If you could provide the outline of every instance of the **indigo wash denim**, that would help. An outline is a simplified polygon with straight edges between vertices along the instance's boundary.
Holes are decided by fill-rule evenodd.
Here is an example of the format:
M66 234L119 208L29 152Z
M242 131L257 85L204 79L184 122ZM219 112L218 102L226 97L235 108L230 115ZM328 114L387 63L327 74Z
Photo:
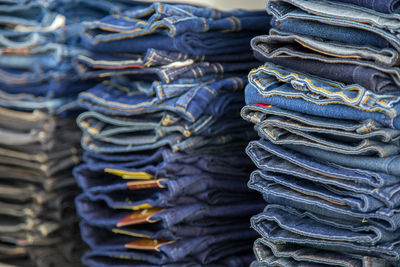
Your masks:
M56 26L60 27L65 25L65 17L48 11L44 5L37 1L30 1L27 3L20 3L1 7L0 12L0 22L3 24L8 24L14 26L14 30L19 31L31 32L38 31L43 30L41 31L50 30L47 28L53 28Z
M281 144L302 145L345 154L366 155L378 155L382 157L397 155L399 151L398 130L393 129L377 130L375 134L373 128L374 121L370 120L360 123L352 122L355 124L363 125L358 132L347 132L341 130L351 128L356 129L351 125L351 121L342 121L303 114L295 112L287 111L274 107L266 107L250 105L243 109L247 113L252 107L254 111L249 114L244 115L244 118L255 123L255 128L261 137L267 139L276 144ZM378 131L385 136L388 132L387 138L380 139ZM389 135L394 134L394 140ZM390 142L380 142L385 139Z
M158 111L171 111L181 116L189 121L194 122L201 114L212 115L218 117L230 111L239 109L242 104L243 98L243 94L237 91L243 90L247 80L238 77L226 79L209 84L205 83L187 90L182 94L176 97L176 92L171 91L174 97L165 99L159 97L159 95L151 97L135 92L136 90L126 92L117 88L103 84L100 84L91 89L84 92L79 95L79 102L81 106L90 110L111 115L134 115Z
M232 266L243 267L247 267L254 258L246 253L224 258L216 262L209 261L211 263L202 264L192 258L188 258L183 261L161 264L159 260L150 253L129 251L121 250L123 251L90 251L85 254L82 260L86 265L98 267L107 267L111 265L118 267L140 266L143 267L187 267L228 267ZM148 259L155 261L157 263L150 263ZM212 255L207 249L208 253Z
M365 156L354 156L345 155L333 152L325 151L308 147L307 149L302 146L296 146L288 145L289 148L304 154L307 155L311 155L313 157L347 167L363 170L367 170L379 173L383 173L388 174L392 176L400 176L400 156L398 155L393 156L385 158L381 158Z
M340 3L333 3L329 1L316 1L294 0L267 0L266 4L268 13L274 15L278 20L293 19L300 19L306 21L317 21L323 24L333 25L335 26L351 28L368 32L373 33L374 36L378 36L384 39L392 45L397 50L399 49L399 45L398 28L400 16L383 14L366 8ZM350 42L357 37L355 36L347 40ZM353 18L350 20L347 18Z
M249 156L260 170L255 172L251 179L258 179L263 176L265 172L291 176L311 181L317 184L324 184L325 188L337 190L347 191L350 196L353 192L358 195L362 195L364 200L370 199L373 201L379 200L384 203L387 207L394 208L397 206L399 196L398 192L399 188L397 176L393 176L382 173L371 172L366 170L348 168L330 163L318 158L308 157L293 150L286 149L281 146L277 146L264 140L250 142L246 150Z
M82 37L83 45L93 51L106 51L121 52L142 53L149 47L170 50L199 55L230 53L246 50L249 41L254 32L267 30L268 18L263 11L241 11L223 12L208 8L183 5L173 5L162 3L154 3L147 8L133 8L124 12L121 16L109 16L99 21L90 22L85 24ZM236 32L240 32L241 38L234 38ZM97 34L98 30L102 34ZM237 44L232 45L232 41Z
M265 238L273 242L285 242L308 246L320 249L324 249L341 252L382 258L391 262L396 262L399 258L399 249L396 241L383 243L378 245L371 245L359 243L350 240L357 240L357 232L344 230L322 223L314 218L307 218L305 214L287 207L272 205L268 205L264 212L253 217L251 221L254 229Z
M221 220L222 223L226 219L231 219L237 216L249 216L258 212L265 205L261 204L248 203L250 204L237 204L213 206L205 204L195 204L163 209L156 209L152 215L144 223L160 223L165 228L182 223L194 223L198 221L204 220L204 226L209 225L215 225L216 221L212 219ZM81 194L76 199L77 213L89 223L93 225L104 226L117 225L124 218L132 214L133 211L121 209L112 209L107 206L105 202L101 201L91 201L85 194ZM139 213L143 211L139 209Z
M307 210L325 216L328 214L332 217L345 220L350 220L354 222L362 221L363 218L367 220L369 224L388 231L396 231L399 227L399 217L395 210L388 208L380 208L377 212L367 213L355 211L347 207L329 202L329 201L306 195L302 193L292 189L267 180L259 180L258 183L250 183L249 187L262 193L264 198L268 203L286 205L294 208Z
M271 20L271 26L282 31L293 33L300 35L304 35L317 37L333 41L355 45L375 47L380 48L392 48L398 50L382 37L367 31L355 28L349 27L332 24L326 24L311 20L304 20L301 18L281 20L274 16Z
M174 262L182 260L189 256L196 258L205 250L212 248L229 246L230 243L237 245L238 249L234 249L228 252L219 252L221 255L228 256L242 251L251 244L252 239L258 234L248 228L247 230L238 232L226 232L211 236L204 236L171 241L157 246L154 256L155 258L159 258L159 262L152 262L155 263L163 263ZM137 240L137 238L127 235L113 233L105 229L91 226L83 221L80 225L81 227L82 238L87 242L92 249L97 250L122 250L129 249L129 243Z
M242 108L241 113L242 118L257 125L259 128L263 128L265 121L268 121L270 117L277 118L278 122L284 121L293 122L292 127L295 128L307 125L306 126L318 132L330 135L341 136L346 143L350 140L369 139L387 143L399 144L400 130L389 128L385 128L374 120L368 119L363 121L345 120L340 120L311 115L289 110L282 109L278 107L269 105L248 105Z
M202 57L197 61L190 58L184 59L186 54L174 53L169 53L166 55L160 55L155 49L148 51L146 57L136 56L129 56L91 55L82 55L77 58L75 62L75 67L81 78L101 78L119 75L125 75L138 76L142 79L147 80L159 80L164 83L170 83L183 78L188 79L198 79L208 77L222 76L231 73L238 73L246 71L259 65L254 59L250 58L247 60L241 60L242 54L234 61L228 59L228 61L221 61L208 62ZM171 61L169 60L177 56L178 59ZM247 53L244 57L249 57Z
M363 86L367 89L379 93L384 93L396 91L399 85L399 74L398 69L394 66L398 65L398 52L392 49L386 48L379 50L371 47L363 46L356 46L349 44L342 44L335 42L322 41L310 36L304 36L293 34L289 34L272 29L269 36L258 36L252 39L252 46L255 55L259 60L266 61L333 80L349 83L357 83Z
M282 108L307 114L339 119L345 119L361 121L369 119L374 119L383 126L398 129L400 128L400 120L396 115L400 106L400 97L396 95L377 95L356 84L350 85L345 85L341 83L324 79L285 69L282 69L274 65L267 63L263 66L249 73L249 83L246 87L245 93L246 99L246 104L264 104L276 106Z
M168 146L175 152L184 152L189 153L200 152L208 149L213 151L227 148L232 144L241 145L255 138L255 134L252 132L247 132L243 133L222 134L213 136L193 136L185 138L180 134L172 134L164 137L154 143L137 145L125 145L102 142L93 138L88 134L84 133L81 141L81 145L85 150L96 153L121 153L142 152L148 150L152 150L167 146Z
M400 8L398 0L330 0L340 2L351 4L364 7L375 10L375 11L390 14L396 14L400 12L399 8Z
M212 137L213 135L226 134L242 131L247 127L250 131L250 126L241 120L238 120L238 116L234 116L220 119L213 116L202 116L193 123L182 120L170 125L163 125L169 115L165 113L143 114L133 118L117 116L106 116L96 112L84 112L79 115L77 119L78 124L85 134L102 142L120 145L134 145L136 146L154 143L169 135L176 135L177 133L184 137L196 136L196 135Z
M385 267L389 267L388 263L381 259L356 255L350 255L338 253L334 251L321 250L316 248L306 247L300 245L287 243L274 243L263 238L260 238L255 241L253 249L257 259L259 266L297 267L299 266L304 267L332 266L351 267L357 267L368 266ZM253 266L257 266L255 262Z

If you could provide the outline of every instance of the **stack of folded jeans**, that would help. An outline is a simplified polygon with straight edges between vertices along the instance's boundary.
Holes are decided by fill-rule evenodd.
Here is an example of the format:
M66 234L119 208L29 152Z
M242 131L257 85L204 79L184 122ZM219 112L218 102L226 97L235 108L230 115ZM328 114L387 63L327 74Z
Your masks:
M261 139L250 142L246 151L258 169L251 174L249 187L262 193L267 205L262 213L252 217L252 226L262 237L255 242L254 249L257 259L252 266L400 266L400 192L400 139L399 50L400 15L391 13L397 10L396 1L367 1L267 0L267 12L273 15L270 35L256 37L252 41L255 57L267 63L249 73L249 83L246 88L246 105L242 110L242 118L253 123Z
M264 202L247 188L247 178L252 165L243 152L245 147L254 136L251 125L240 119L240 109L244 103L243 90L247 82L246 75L251 68L260 64L253 59L249 41L251 37L267 31L269 18L262 12L237 11L227 12L192 6L155 3L145 7L135 7L120 14L83 24L82 44L93 53L76 57L75 66L81 77L103 79L97 85L79 95L79 105L89 110L79 115L77 122L83 132L81 144L84 149L84 163L74 169L74 176L84 192L76 198L77 213L83 218L80 225L82 238L93 249L83 257L84 264L92 266L248 266L253 258L251 249L256 233L249 228L249 216L262 210Z
M72 65L72 58L85 51L69 44L67 18L61 14L49 11L46 1L1 0L0 5L0 167L0 265L23 266L80 266L80 259L84 245L80 240L77 216L75 214L74 199L79 192L71 169L80 162L80 141L81 133L75 122L77 93L94 85L92 81L81 82Z

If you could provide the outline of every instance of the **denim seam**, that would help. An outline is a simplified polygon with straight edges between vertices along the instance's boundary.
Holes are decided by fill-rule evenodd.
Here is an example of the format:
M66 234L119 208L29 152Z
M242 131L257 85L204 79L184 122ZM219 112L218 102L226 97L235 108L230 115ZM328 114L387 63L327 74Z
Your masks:
M327 93L327 97L330 97L328 96L333 94L332 93L322 88L314 86L314 85L310 79L305 77L304 78L300 78L297 73L291 73L287 75L284 75L275 70L271 69L264 68L262 65L256 72L257 73L251 73L252 76L258 74L264 70L268 73L273 72L271 73L278 74L278 76L273 75L280 81L285 82L289 80L293 80L293 78L295 78L306 81L312 88L318 90L323 91ZM355 86L356 87L352 87L347 91L354 91L358 92L358 96L356 98L352 99L345 95L338 92L337 93L342 96L346 99L351 102L355 102L354 101L358 102L362 99L362 95L360 95L360 91L363 92L362 88ZM334 86L338 89L342 89L343 90L344 89L336 86ZM259 79L263 79L265 78L261 78Z
M326 103L320 103L322 102L317 103L310 100L306 98L304 98L304 95L299 95L297 92L295 96L291 96L285 95L281 91L277 91L273 93L264 93L261 88L261 84L257 81L253 79L253 83L254 82L258 84L257 88L256 88L259 93L265 97L274 96L279 96L287 98L301 98L304 100L313 104L320 105L326 105L335 104L342 105L357 109L363 111L370 112L370 113L378 111L379 112L386 112L380 108L376 108L372 110L363 109L362 107L354 106L350 105L346 103L336 101L331 99L326 100L330 102ZM392 119L393 113L389 113L388 116ZM390 110L395 112L395 109L391 108L390 109ZM391 126L393 124L392 120L390 122ZM249 81L252 82L252 80Z

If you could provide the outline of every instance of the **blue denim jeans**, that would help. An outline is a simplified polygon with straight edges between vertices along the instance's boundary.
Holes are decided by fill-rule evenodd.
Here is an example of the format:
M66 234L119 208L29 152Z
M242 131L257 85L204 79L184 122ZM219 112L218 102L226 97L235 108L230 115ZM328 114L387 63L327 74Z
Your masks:
M202 264L189 257L186 261L182 261L171 263L162 264L158 262L153 264L146 261L149 257L151 259L154 257L147 256L143 251L142 253L123 251L92 251L85 254L82 260L86 265L98 267L109 267L107 266L126 267L130 266L153 267L159 266L166 267L213 267L228 266L247 267L251 261L254 257L248 254L240 254L235 256L227 257L222 259L217 262L213 263Z
M316 157L322 160L328 161L337 164L347 167L363 170L369 170L374 172L388 174L392 176L400 176L400 156L398 155L393 156L385 158L381 158L364 156L360 156L352 155L354 156L340 154L335 152L323 151L319 149L310 148L305 148L302 146L294 146L288 145L289 148L304 154L307 155L312 155L312 157Z
M123 153L140 152L148 150L152 150L167 146L168 146L175 152L180 152L193 153L210 150L208 152L217 151L221 149L229 149L229 146L234 147L241 147L246 143L254 138L255 134L252 132L246 132L244 133L235 133L221 134L213 136L194 136L186 138L179 134L175 134L166 136L153 143L137 145L123 145L103 142L93 138L88 134L84 133L81 141L81 145L85 150L97 153Z
M264 205L257 202L257 204L252 203L212 206L205 204L195 204L163 209L156 208L150 209L140 210L133 212L129 210L121 209L112 209L107 206L105 202L101 201L91 201L85 194L81 194L76 199L77 214L92 225L103 226L114 226L121 227L129 225L143 224L152 224L156 223L161 225L165 228L184 223L189 224L195 224L202 220L203 226L227 223L234 221L235 216L239 216L247 217L260 211ZM146 215L143 221L137 222L129 222L125 223L126 219L140 214Z
M286 144L307 146L340 153L347 154L364 155L362 154L378 155L381 157L386 157L398 154L399 150L398 135L400 131L388 128L381 130L380 126L376 125L379 128L375 128L374 121L368 120L361 122L338 120L313 116L296 112L283 110L276 107L266 107L254 105L249 105L242 109L242 116L246 119L255 123L255 128L261 137L267 139L276 144L282 145ZM342 131L346 129L353 129L349 131ZM380 133L386 137L379 137Z
M58 15L47 10L45 6L38 1L30 1L26 2L12 3L8 5L4 5L0 6L0 22L3 24L7 24L14 27L9 27L15 31L26 32L44 31L50 26L54 24L60 27L65 24L65 19L62 15Z
M280 108L307 114L331 118L361 121L369 119L374 119L384 127L400 129L400 120L396 115L400 107L399 101L400 99L398 95L377 95L356 84L345 86L344 84L319 78L301 73L280 68L268 63L258 69L249 73L249 85L245 88L246 104L264 104L276 106Z
M245 50L252 35L257 31L262 32L267 30L268 18L263 11L242 11L222 12L214 9L184 5L172 5L161 3L155 3L145 8L133 8L124 12L121 16L109 16L99 21L90 22L85 24L82 36L83 45L93 51L102 51L142 53L149 47L200 55L208 55L239 52ZM237 36L241 38L233 38Z
M161 178L147 183L143 182L122 182L85 188L86 195L93 201L102 200L106 202L109 207L116 208L139 209L143 207L173 207L177 205L183 205L199 203L205 203L210 205L223 204L229 204L258 198L248 197L248 190L245 185L245 181L220 181L218 177L212 177L208 175L197 175L173 179ZM152 186L147 188L145 186Z
M162 148L155 151L148 151L138 154L98 154L90 152L85 152L83 158L87 165L84 167L77 167L74 175L79 176L78 172L82 169L88 168L94 171L103 171L102 166L111 166L111 168L138 168L150 165L159 167L154 170L158 178L162 170L163 175L176 175L180 173L182 175L194 175L203 172L222 175L227 174L231 177L242 177L246 176L252 168L251 161L244 158L245 154L240 150L225 152L220 152L211 154L203 153L192 154L190 155L183 153L175 152ZM176 166L183 168L180 172ZM94 167L97 165L101 167ZM90 175L90 173L83 175Z
M337 140L335 141L339 143L356 142L361 139L369 139L385 143L399 145L400 130L389 128L385 128L374 120L368 119L363 121L345 120L340 120L305 114L294 111L282 109L278 107L269 105L261 105L256 104L252 105L248 105L242 108L241 113L242 118L253 123L261 130L267 134L268 124L277 125L281 125L285 127L297 129L304 129L304 131L314 131L317 133L323 133L329 136L339 136L344 140L341 142ZM271 132L269 134L273 136Z
M371 203L376 202L377 199L387 206L394 209L397 205L399 196L398 191L398 177L389 175L382 173L371 172L366 170L348 168L338 165L316 158L307 156L292 150L276 145L264 140L251 142L246 150L249 156L260 170L253 175L252 179L259 179L268 173L273 173L277 175L287 175L311 181L317 184L324 184L324 187L333 191L347 191L349 195L354 193L364 199L367 207Z
M399 9L398 2L395 0L385 0L381 1L375 0L361 0L363 1L357 0L330 0L340 2L356 5L375 10L375 11L390 14L395 14L399 13Z
M319 198L307 195L301 192L279 184L264 179L256 181L258 183L250 183L249 186L253 189L262 192L264 198L268 203L273 204L287 205L294 208L307 210L323 216L329 216L345 220L352 221L354 224L363 220L367 220L369 224L387 231L394 231L399 228L399 217L397 213L395 213L393 209L387 208L380 208L378 211L367 213L356 211L348 207Z
M83 55L88 54L86 50L80 48L57 43L48 42L37 46L17 48L11 47L2 48L2 56L0 60L0 67L5 68L25 70L30 70L34 68L40 69L43 71L53 70L64 71L64 72L72 70L72 58L78 55Z
M175 135L179 134L183 137L198 136L211 137L214 135L234 133L247 128L250 129L250 125L241 120L237 120L239 116L231 116L224 118L217 118L213 116L202 116L193 123L181 120L169 125L163 125L169 115L164 112L160 112L152 114L145 114L137 116L133 118L117 116L106 116L96 112L84 112L79 115L77 119L77 123L85 134L101 142L127 146L136 146L154 143L170 135Z
M287 242L314 248L330 250L340 252L383 258L388 261L395 262L399 260L399 250L396 238L396 233L389 234L390 238L394 238L394 241L389 241L374 245L366 243L360 243L362 238L356 236L366 234L360 229L354 226L354 222L347 223L351 230L346 230L345 225L345 220L337 220L330 218L325 220L318 216L314 216L311 212L304 212L287 207L275 205L268 205L262 214L254 216L251 221L253 228L265 238L273 242Z
M239 109L243 101L243 94L237 91L243 90L246 80L240 77L235 77L217 81L210 84L204 83L197 85L179 85L179 87L190 88L189 90L185 90L178 95L176 91L177 85L165 86L162 92L169 93L172 97L166 97L161 94L154 96L149 96L140 93L139 89L135 89L141 85L139 84L130 91L120 90L116 87L111 85L100 84L84 92L79 95L79 101L81 106L90 110L111 115L135 115L158 111L170 111L181 116L189 121L194 122L201 114L212 115L218 117L230 111ZM174 90L167 90L171 88Z
M396 50L389 42L382 37L371 32L355 28L338 25L321 23L319 21L305 20L298 18L280 20L276 17L271 18L271 26L282 31L293 33L300 35L307 35L322 38L333 41L355 45L383 48L392 48Z
M143 248L149 252L152 252L154 258L159 260L151 263L169 263L180 261L190 256L197 259L203 263L207 263L207 258L202 255L204 251L214 249L219 246L233 248L229 244L238 246L230 251L219 252L221 258L243 252L251 246L251 241L257 234L248 228L247 230L238 232L226 232L215 235L189 238L173 241L169 241L163 242L154 249L148 248ZM137 238L119 233L113 233L103 228L91 226L85 222L81 222L81 229L82 237L89 245L93 250L112 250L116 251L131 250L143 250L138 243L138 247L130 247L130 244L143 240L154 241L150 239ZM149 259L149 262L153 261Z
M0 106L8 108L15 108L21 110L28 111L39 110L48 112L50 114L54 114L61 115L65 114L70 110L74 110L78 109L78 105L76 101L76 97L64 97L58 98L42 97L38 97L28 94L10 94L0 90Z
M291 19L307 21L316 21L325 24L353 29L359 31L359 34L351 36L346 42L351 43L364 33L364 38L370 40L379 37L384 40L398 51L400 42L399 43L398 31L399 33L398 23L400 16L396 15L389 15L381 13L368 9L362 7L334 2L324 1L284 0L280 1L268 0L266 5L268 13L272 14L278 19L283 21L287 19ZM323 28L314 29L315 34L319 34ZM340 29L338 33L336 32L328 33L334 35L340 35ZM366 32L371 34L367 37L364 32ZM349 16L353 20L348 20ZM364 44L372 44L368 42Z
M287 243L274 243L263 238L260 238L255 241L253 249L257 259L257 263L254 263L254 267L259 266L273 266L286 267L305 266L309 267L328 266L355 267L369 266L384 267L389 267L388 263L381 259L356 255L343 254L332 251L322 250L310 247L305 247L300 245Z
M125 234L133 237L153 239L166 240L175 240L184 238L204 236L215 235L225 232L235 232L240 231L249 227L250 225L249 218L245 217L246 218L242 218L233 224L221 224L211 225L204 227L201 225L196 225L180 224L167 228L163 228L158 225L153 225L151 228L149 225L143 226L136 225L135 227L120 227L110 226L106 228L115 233Z
M258 36L252 39L252 46L255 56L260 60L269 62L329 79L343 82L349 84L357 83L363 86L367 89L379 93L394 92L399 85L399 72L395 66L399 64L396 50L388 48L380 49L364 46L361 47L350 44L342 44L337 42L321 41L314 37L288 33L280 31L272 28L269 36Z
M215 79L215 77L220 77L229 76L229 73L237 73L244 72L259 65L248 52L240 54L234 60L227 55L223 55L210 60L204 56L188 56L188 54L151 49L149 49L144 57L135 55L119 56L97 54L87 55L79 55L75 61L75 67L81 78L100 78L109 77L117 75L128 75L135 76L147 81L159 80L164 83L169 83L183 79L201 79L206 81Z

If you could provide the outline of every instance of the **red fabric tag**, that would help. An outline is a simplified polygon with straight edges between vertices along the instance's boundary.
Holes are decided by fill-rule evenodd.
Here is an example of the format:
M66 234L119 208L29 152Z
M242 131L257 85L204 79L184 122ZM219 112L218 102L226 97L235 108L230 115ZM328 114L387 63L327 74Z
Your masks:
M269 104L264 104L258 103L260 104L254 104L254 106L257 106L269 108L273 106Z

